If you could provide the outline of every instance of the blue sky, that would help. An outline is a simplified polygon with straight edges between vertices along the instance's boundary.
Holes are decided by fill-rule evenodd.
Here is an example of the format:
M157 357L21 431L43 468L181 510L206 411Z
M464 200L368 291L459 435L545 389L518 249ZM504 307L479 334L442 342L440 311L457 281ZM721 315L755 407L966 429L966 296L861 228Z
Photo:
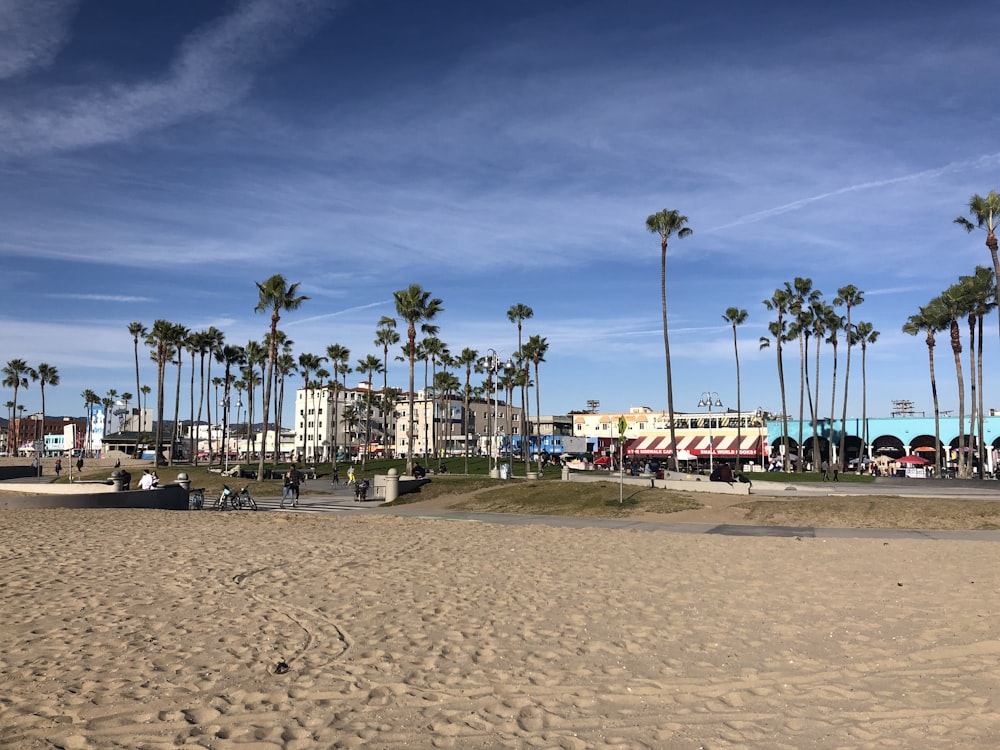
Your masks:
M751 316L739 330L743 408L780 409L774 351L757 348L771 317L761 302L795 276L811 277L829 301L847 283L863 289L866 300L852 315L882 332L868 356L868 414L885 417L897 398L931 413L925 344L899 331L908 315L978 264L991 265L982 232L968 235L951 223L974 194L1000 188L995 91L995 5L985 2L710 3L521 1L295 0L165 3L143 0L1 2L0 106L0 358L56 365L62 385L46 389L47 413L81 414L83 389L135 391L130 321L164 318L198 330L215 325L233 345L263 338L269 320L255 312L256 282L280 272L312 299L280 322L298 352L322 354L332 342L350 347L353 361L382 351L372 343L377 320L393 313L392 292L416 282L444 301L439 337L452 349L516 351L517 335L505 312L515 302L534 308L523 334L546 336L550 347L540 375L543 413L564 413L597 398L604 412L640 405L666 409L660 304L658 238L645 231L645 217L666 207L687 215L694 235L670 242L667 281L676 410L695 410L702 391L717 391L727 407L737 404L732 334L721 315L735 305ZM943 340L937 351L942 409L958 408L950 354ZM860 357L854 357L849 412L860 415ZM831 356L826 348L820 378L821 404L828 404ZM41 408L36 384L17 397L31 412ZM797 350L787 360L790 393L797 393ZM406 387L405 367L391 361L389 382ZM986 370L999 354L995 335L987 337ZM143 353L143 381L155 385L155 370ZM1000 406L988 379L986 406Z

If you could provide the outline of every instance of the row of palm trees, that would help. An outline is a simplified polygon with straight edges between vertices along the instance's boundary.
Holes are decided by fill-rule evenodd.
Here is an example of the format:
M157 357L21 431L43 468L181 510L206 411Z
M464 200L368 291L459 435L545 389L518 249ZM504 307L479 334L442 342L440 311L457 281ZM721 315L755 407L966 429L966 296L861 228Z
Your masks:
M137 321L127 326L133 341L137 391L149 393L149 387L141 383L139 348L141 342L149 349L150 359L156 363L156 463L161 460L160 448L164 445L167 367L175 367L173 423L178 424L184 355L190 356L190 410L192 423L201 423L208 414L208 451L213 455L211 394L205 384L215 386L215 424L219 424L218 405L222 405L223 436L227 434L228 414L234 391L240 405L246 396L247 424L254 424L255 410L260 405L263 425L270 425L272 394L277 424L281 424L281 412L287 378L297 372L302 374L307 400L329 389L346 389L346 374L355 371L364 374L369 384L363 415L350 406L339 414L339 399L334 399L334 424L362 425L366 450L372 439L373 409L377 404L385 415L392 412L403 390L387 386L389 349L401 341L396 318L384 317L377 323L374 344L382 349L382 359L371 353L350 365L351 350L339 343L328 346L324 356L305 352L293 358L291 340L277 327L283 313L297 309L308 298L298 294L298 284L289 284L280 274L258 284L257 311L270 313L270 326L262 341L249 341L243 347L226 343L224 333L213 327L202 331L192 331L182 324L157 319L150 328ZM470 374L489 370L484 360L475 349L465 348L458 357L452 357L432 321L443 309L443 303L416 284L394 293L397 314L407 327L401 358L409 362L410 437L412 432L415 363L422 359L425 364L425 390L443 403L462 392L465 400L463 431L468 434L469 399L488 391L492 383L473 387ZM530 307L516 304L508 316L519 325L519 353L516 366L501 384L511 390L532 386L530 367L535 367L534 384L549 344L542 336L531 336L526 343L521 340L521 321L531 316ZM407 439L407 470L412 470L412 438ZM383 375L382 392L377 395L373 380L378 373ZM223 366L223 377L212 377L213 361ZM450 370L465 368L465 387ZM312 436L314 453L319 447L318 419ZM258 471L262 471L267 446L261 446ZM257 449L250 445L254 431L246 430L248 453ZM274 455L278 453L278 430L274 430ZM428 384L428 367L433 371L432 384ZM198 461L192 434L192 453ZM437 445L437 435L431 435L431 444ZM436 420L425 420L435 430ZM417 330L426 335L417 342ZM536 385L536 406L540 403Z
M2 385L13 390L13 399L7 403L9 411L7 443L9 452L16 452L21 447L17 444L18 436L14 431L14 425L13 414L17 411L23 416L24 406L18 404L18 393L20 389L27 389L30 381L39 383L41 402L41 419L39 423L39 430L44 430L45 416L45 387L50 386L54 387L59 385L60 377L56 367L47 363L41 363L35 367L30 367L24 359L11 359L2 369L3 378ZM35 436L40 441L44 436L40 433Z
M878 340L879 333L869 321L854 322L852 313L864 300L864 293L852 284L841 287L829 305L809 278L797 277L777 288L771 298L763 301L765 308L776 316L768 325L769 337L760 337L760 348L775 345L783 427L782 434L784 470L789 471L788 416L783 353L785 343L798 342L800 370L799 415L805 414L804 398L808 395L813 435L812 455L819 457L817 422L819 410L821 344L826 343L832 347L830 425L836 413L838 345L842 335L847 348L840 424L846 424L852 348L860 345L862 357L862 423L867 431L866 347ZM1000 332L1000 307L997 303L996 279L1000 277L1000 256L996 234L1000 211L1000 194L991 190L985 197L975 193L968 202L968 216L958 216L953 222L970 232L980 229L986 233L985 243L990 252L993 270L978 265L974 274L965 276L923 307L904 324L903 330L909 334L925 333L929 355L938 459L943 461L939 430L939 410L933 355L936 332L949 331L958 383L960 434L960 473L967 477L971 472L972 439L964 430L965 392L961 361L962 343L958 321L968 320L971 405L970 424L976 425L980 466L985 466L983 433L982 374L982 320L987 313L997 307ZM677 466L666 288L666 262L668 242L673 237L684 238L692 234L687 217L674 210L664 209L647 217L646 230L659 236L661 248L661 299L670 439L675 471ZM722 318L732 326L737 386L737 410L742 412L737 327L746 322L749 313L738 307L729 307ZM816 340L814 391L809 390L808 347L810 335ZM831 461L841 461L846 452L846 431L842 429L836 454L831 444ZM798 447L802 451L802 421L800 417ZM867 432L861 438L868 445Z

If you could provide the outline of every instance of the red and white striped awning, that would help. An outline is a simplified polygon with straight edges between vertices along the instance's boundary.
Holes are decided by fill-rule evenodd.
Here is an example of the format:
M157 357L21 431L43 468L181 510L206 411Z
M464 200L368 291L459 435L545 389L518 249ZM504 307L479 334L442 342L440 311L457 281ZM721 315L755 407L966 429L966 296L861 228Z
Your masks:
M687 452L694 456L718 456L725 457L748 456L760 456L767 448L767 442L759 435L742 435L738 446L736 436L710 436L706 434L697 434L677 437L677 447L679 454ZM626 447L626 454L639 456L671 456L670 436L644 436L630 440Z

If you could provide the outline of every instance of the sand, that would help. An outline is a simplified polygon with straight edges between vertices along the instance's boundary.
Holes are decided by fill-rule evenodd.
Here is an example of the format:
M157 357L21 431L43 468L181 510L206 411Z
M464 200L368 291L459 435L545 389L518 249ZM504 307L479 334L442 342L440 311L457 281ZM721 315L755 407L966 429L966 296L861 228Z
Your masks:
M585 528L571 529L367 516L96 510L19 510L0 513L0 748L773 748L996 747L1000 741L997 544L991 542L729 537Z

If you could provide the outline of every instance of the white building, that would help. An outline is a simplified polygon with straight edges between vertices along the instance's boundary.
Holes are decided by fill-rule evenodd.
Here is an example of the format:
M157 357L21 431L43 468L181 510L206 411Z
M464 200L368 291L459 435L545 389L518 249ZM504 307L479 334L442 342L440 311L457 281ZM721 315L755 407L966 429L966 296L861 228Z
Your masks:
M329 461L333 459L335 446L339 455L346 455L346 451L356 452L364 450L365 440L369 440L370 455L383 451L386 428L381 390L373 390L368 382L361 382L357 387L344 389L330 384L296 390L295 403L295 443L297 452L307 461Z
M505 435L519 435L521 409L500 401L491 401L480 398L470 399L467 421L464 417L464 398L437 399L422 390L414 395L414 425L412 438L409 434L409 403L406 393L397 400L395 413L394 448L396 455L405 456L411 443L414 456L426 456L439 454L457 456L465 454L467 444L470 455L482 454L497 455Z

